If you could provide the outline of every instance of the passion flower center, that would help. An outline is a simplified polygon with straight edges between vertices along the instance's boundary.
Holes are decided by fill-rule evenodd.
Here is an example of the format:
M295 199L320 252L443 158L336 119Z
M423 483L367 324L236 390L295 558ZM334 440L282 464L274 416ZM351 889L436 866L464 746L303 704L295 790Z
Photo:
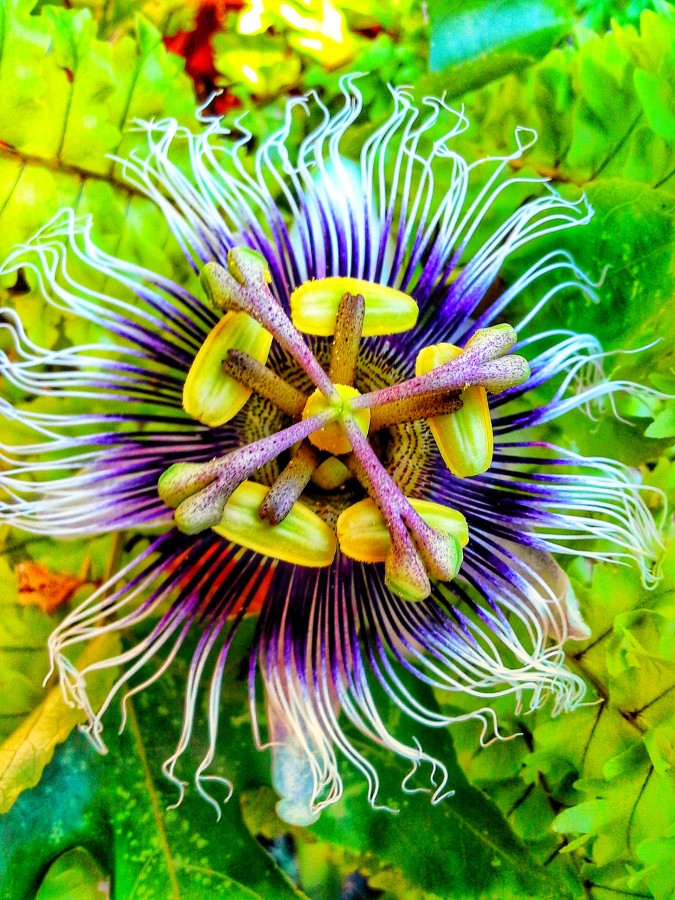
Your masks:
M351 278L330 278L307 282L292 294L290 318L269 288L271 277L264 259L246 247L228 253L228 269L210 262L202 272L202 282L211 304L226 313L202 347L185 382L184 409L208 426L222 425L238 412L253 391L277 406L292 422L288 426L205 464L179 463L169 468L159 480L160 497L174 510L177 527L191 534L210 527L231 541L297 565L330 565L339 544L343 553L360 561L385 564L385 581L391 591L408 600L423 600L431 591L431 578L448 581L457 575L468 533L463 515L439 504L408 500L380 460L371 435L400 423L428 420L444 461L455 475L462 477L485 471L492 458L492 433L486 392L500 392L525 380L530 375L526 360L509 353L517 338L508 324L476 331L463 348L445 344L423 350L418 358L416 378L362 394L353 385L363 334L377 335L410 329L418 320L414 299L392 288ZM333 491L354 477L371 499L344 510L334 531L301 501L310 481ZM274 339L291 356L315 388L309 397L265 365ZM247 488L250 476L286 452L292 456L270 488ZM329 369L325 372L300 332L332 337Z

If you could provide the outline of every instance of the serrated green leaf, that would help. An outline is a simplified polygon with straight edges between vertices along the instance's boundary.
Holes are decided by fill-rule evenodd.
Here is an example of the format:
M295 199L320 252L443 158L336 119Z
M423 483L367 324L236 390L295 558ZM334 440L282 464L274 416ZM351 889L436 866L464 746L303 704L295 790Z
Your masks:
M177 799L176 787L161 775L161 764L177 741L182 715L181 695L190 658L184 656L158 683L127 703L128 720L125 732L118 737L114 721L109 721L104 735L110 754L100 757L78 732L59 748L38 786L20 796L9 813L0 819L0 896L5 900L32 900L37 876L71 847L80 844L93 853L96 863L112 880L115 900L137 897L152 898L233 897L279 900L301 896L243 824L237 798L222 805L222 818L217 822L214 809L191 789L178 809L170 808ZM217 774L256 777L248 756L265 771L266 758L253 749L247 715L239 715L243 707L235 707L240 724L229 731L224 760L216 763ZM198 737L183 764L188 777L196 770L205 750ZM247 687L228 671L228 682L243 699ZM204 735L206 726L201 712L195 725L195 733ZM220 801L227 790L216 785L209 788Z
M0 9L0 32L3 38L0 64L0 260L17 244L29 238L62 207L72 207L78 215L94 213L94 239L110 252L123 251L128 261L140 263L182 281L189 277L187 265L170 239L166 220L150 202L122 181L119 166L107 157L111 154L127 155L146 139L130 130L135 118L172 115L182 123L194 126L194 94L180 59L166 52L158 32L139 17L135 37L126 34L108 43L96 37L96 25L89 10L46 6L33 16L31 0L11 0ZM37 342L48 348L55 346L63 320L69 322L72 340L93 340L95 325L76 323L51 310L44 316L33 317L42 324ZM43 298L21 287L9 300L28 317ZM99 287L93 272L74 266L88 286ZM4 280L4 286L11 288L16 276Z
M637 855L645 867L642 871L637 873L629 882L629 887L638 890L644 885L652 892L655 900L669 900L675 892L675 867L671 864L675 854L675 826L671 826L667 832L658 837L641 842L637 848Z
M482 146L489 140L499 152L510 148L514 125L528 125L538 132L539 140L528 156L528 164L563 183L582 185L598 178L618 177L666 188L673 193L675 170L675 145L662 135L669 134L668 98L672 98L672 67L675 54L675 20L646 10L640 18L640 29L616 27L602 37L582 28L576 31L576 45L555 50L520 76L510 75L464 99L469 117L480 127Z
M538 820L542 836L556 832L565 840L551 851L571 862L579 856L592 897L605 897L604 892L652 889L659 898L667 898L672 880L670 857L675 809L673 769L675 730L675 593L675 551L670 538L662 565L664 579L656 591L646 591L632 569L603 563L592 566L592 580L574 583L581 611L593 634L587 641L569 643L570 664L588 680L590 704L553 720L543 711L532 716L514 716L503 700L496 705L504 733L523 731L527 739L494 744L477 753L466 731L471 726L456 726L453 732L462 749L459 756L472 781L479 784L495 799L519 833L526 835ZM662 464L653 483L667 488L673 467ZM465 702L456 712L472 708Z
M675 437L675 408L668 407L658 414L645 432L646 437L659 439Z

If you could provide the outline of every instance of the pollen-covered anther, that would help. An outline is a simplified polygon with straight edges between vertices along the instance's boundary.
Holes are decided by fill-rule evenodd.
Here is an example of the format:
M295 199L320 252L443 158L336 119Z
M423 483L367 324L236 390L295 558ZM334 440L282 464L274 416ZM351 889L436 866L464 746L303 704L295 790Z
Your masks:
M443 460L450 471L457 477L469 477L485 472L491 464L493 452L493 432L485 387L476 385L469 387L461 393L462 407L451 414L430 416L428 423ZM416 362L416 375L422 375L456 358L462 353L461 349L451 344L444 343L424 348L418 355Z
M358 390L348 385L335 384L338 400L330 400L317 390L310 397L303 412L303 419L320 413L330 408L335 412L334 420L311 434L308 439L319 449L337 455L349 453L352 447L342 421L344 415L350 415L348 404L344 401L349 401L360 395ZM366 435L369 429L370 419L370 410L359 410L353 417L362 435Z
M254 482L244 481L232 494L225 506L219 522L214 526L214 531L226 539L264 555L305 567L323 567L331 564L336 553L337 543L334 532L322 519L301 502L293 503L280 523L275 524L260 518L259 511L272 489Z
M385 557L385 583L393 593L408 601L423 601L431 592L430 575L440 580L449 580L455 577L461 563L460 541L451 534L438 531L425 523L389 475L360 431L353 416L347 416L343 423L354 450L347 462L379 508L389 533L390 545Z
M341 298L347 293L354 295L362 295L365 301L365 314L363 324L363 336L386 335L408 331L415 326L419 312L417 304L412 297L391 287L351 277L329 277L306 282L294 290L290 299L292 321L301 332L319 336L329 336L335 333L338 310Z
M353 409L370 408L440 391L464 391L467 387L477 385L492 393L498 393L522 383L530 376L528 361L517 355L505 355L514 345L516 338L514 330L507 324L477 331L467 343L466 347L458 352L454 358L412 379L362 395L350 403Z
M359 353L365 314L365 300L361 294L355 294L345 293L339 303L336 321L328 375L332 382L347 385L353 385Z
M272 337L264 328L244 312L228 312L212 330L196 356L185 381L183 391L183 407L188 414L209 427L218 427L233 418L250 397L251 389L238 379L224 372L220 363L230 350L244 351L260 365L266 361L271 347Z
M391 549L391 538L384 517L374 501L369 497L352 505L342 512L338 519L336 527L339 544L343 553L353 559L368 563L377 563L384 562ZM460 512L434 502L408 498L409 503L427 525L436 531L453 537L462 548L468 541L468 529L466 520ZM458 555L461 562L461 549Z

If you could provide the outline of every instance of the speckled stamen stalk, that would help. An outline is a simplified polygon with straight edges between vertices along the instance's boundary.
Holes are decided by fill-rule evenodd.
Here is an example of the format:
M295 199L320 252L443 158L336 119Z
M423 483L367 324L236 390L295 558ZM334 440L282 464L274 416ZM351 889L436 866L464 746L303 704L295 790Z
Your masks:
M246 353L239 350L230 350L227 357L222 363L222 368L224 372L272 403L288 415L294 418L299 417L306 404L308 397L281 378L275 373Z
M370 445L351 416L345 416L343 422L353 450L348 463L383 515L391 538L391 550L385 562L385 580L391 590L406 600L421 600L428 596L431 590L429 575L444 580L454 577L455 571L449 556L447 536L438 533L424 522L384 468Z
M365 301L362 295L345 293L340 302L337 314L328 376L332 382L347 385L353 385L362 334L365 311Z
M320 453L306 440L301 446L276 480L259 508L260 517L269 521L271 525L276 525L283 521L294 505L300 498L320 462Z
M424 395L420 395L381 405L372 408L370 427L371 433L393 425L406 423L452 413L463 407L458 391L441 391Z
M160 479L159 488L160 496L169 506L176 507L175 520L179 528L186 533L196 533L220 523L225 505L239 485L263 465L336 418L338 411L330 407L320 413L300 421L285 429L232 452L220 459L203 464L177 464L169 468Z
M472 385L480 385L492 393L498 393L523 382L529 377L529 366L525 358L515 355L504 356L516 341L515 332L508 326L497 326L476 332L459 356L425 374L386 388L363 394L349 401L351 409L369 408L434 392L451 390L460 391Z

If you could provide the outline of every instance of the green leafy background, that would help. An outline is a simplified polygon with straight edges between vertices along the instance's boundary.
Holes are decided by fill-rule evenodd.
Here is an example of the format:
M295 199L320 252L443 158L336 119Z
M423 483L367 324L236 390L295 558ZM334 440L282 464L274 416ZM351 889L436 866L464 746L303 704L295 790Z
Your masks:
M370 810L363 783L345 770L345 797L310 829L289 828L276 817L267 755L253 750L240 663L247 650L245 632L229 665L223 713L228 747L220 771L235 782L235 794L217 823L212 808L190 794L178 811L168 808L175 798L159 767L178 733L188 649L159 684L134 699L127 729L119 738L109 723L110 755L99 758L76 729L79 715L66 707L55 684L41 685L47 670L46 638L60 618L132 551L132 535L60 544L3 529L0 571L0 898L120 898L283 897L342 898L672 898L675 893L675 542L666 514L661 583L647 592L631 569L572 561L569 571L593 637L569 646L569 664L588 682L590 703L565 717L517 716L507 702L497 704L503 731L523 736L480 750L475 724L429 734L425 747L446 762L456 795L433 808L424 794L402 795L400 764L379 751L370 751L382 778L382 799L399 809L397 816ZM314 88L331 105L345 71L373 72L363 83L367 120L376 124L387 111L386 83L407 84L464 105L472 123L462 149L469 158L510 149L515 126L534 126L540 138L521 165L576 197L583 188L597 213L590 225L565 234L564 245L600 284L597 305L565 293L548 310L552 321L596 333L611 350L661 342L638 356L616 357L616 373L675 394L673 290L675 207L675 13L663 0L451 0L338 3L339 35L325 28L326 3L289 4L306 18L304 31L280 0L266 0L260 13L221 1L211 31L203 32L204 8L176 0L80 0L59 4L4 0L0 6L0 259L64 205L94 214L95 237L110 251L186 282L190 275L158 211L124 182L109 154L127 155L142 138L129 129L135 119L169 115L194 128L194 105L218 86L233 116L244 110L255 142L280 120L285 96ZM669 402L622 407L623 423L603 414L595 423L573 414L551 429L551 437L581 452L605 454L607 447L675 502L675 411ZM48 348L84 338L83 326L45 308L28 281L4 280L3 301L19 309L34 341ZM21 574L26 563L73 582L68 601L51 613L27 604ZM459 713L469 710L466 698L425 695L420 700ZM546 241L510 260L502 276L507 285ZM209 58L197 73L194 66L195 40ZM96 642L87 651L94 659L116 650ZM203 754L197 739L193 763ZM92 690L105 694L103 679Z

